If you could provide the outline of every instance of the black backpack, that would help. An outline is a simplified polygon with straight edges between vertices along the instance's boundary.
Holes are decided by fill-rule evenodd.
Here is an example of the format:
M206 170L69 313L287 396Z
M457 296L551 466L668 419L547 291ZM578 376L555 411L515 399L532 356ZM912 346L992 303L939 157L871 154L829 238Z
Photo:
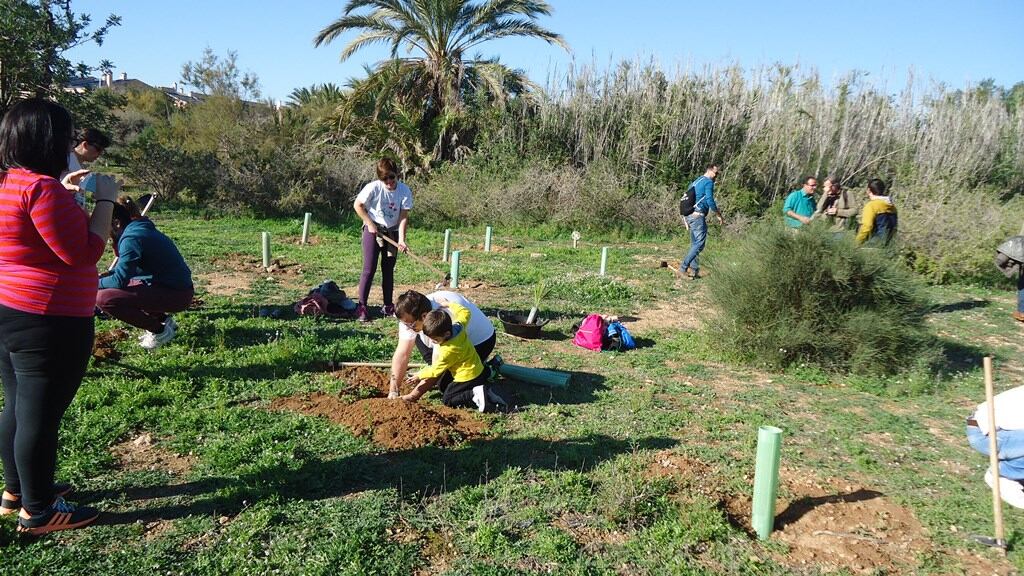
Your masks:
M696 203L696 191L692 184L683 195L680 201L679 208L680 215L684 217L691 215L695 211Z

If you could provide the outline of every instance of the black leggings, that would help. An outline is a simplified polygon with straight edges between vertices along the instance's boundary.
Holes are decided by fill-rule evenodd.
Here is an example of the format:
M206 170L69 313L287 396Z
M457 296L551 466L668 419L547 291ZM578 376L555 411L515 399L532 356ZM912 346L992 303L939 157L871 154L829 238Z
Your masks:
M486 362L493 350L496 343L496 333L492 333L491 337L481 343L474 346L482 362ZM415 340L417 348L426 364L432 364L432 359L433 349L427 346L418 335ZM448 386L453 380L452 372L446 371L438 380L436 384L439 390L444 394Z
M463 382L452 382L446 386L442 396L442 403L448 407L459 408L479 408L473 400L473 388L479 385L488 385L491 372L489 366L484 366L483 372L471 381Z
M362 245L363 265L358 290L359 304L366 306L379 259L382 275L381 282L384 305L393 305L394 270L397 258L397 248L385 242L383 248L378 244L375 236L369 233L364 224L361 240ZM397 242L398 238L397 228L391 231L378 224L380 233Z
M22 507L32 514L42 513L54 500L53 488L60 422L80 386L92 350L94 335L94 318L37 315L14 310L0 305L0 377L3 385L4 403L0 419L0 456L3 462L5 489L14 494L22 494Z

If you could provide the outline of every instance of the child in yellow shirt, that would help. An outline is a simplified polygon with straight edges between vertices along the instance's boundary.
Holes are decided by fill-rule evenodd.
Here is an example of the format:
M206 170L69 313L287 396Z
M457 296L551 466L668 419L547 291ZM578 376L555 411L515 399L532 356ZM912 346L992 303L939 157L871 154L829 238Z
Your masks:
M437 344L432 364L421 370L410 379L418 381L413 390L402 398L406 400L415 401L431 388L436 380L446 372L450 372L454 379L443 392L442 401L448 407L475 407L481 412L493 411L502 406L507 406L507 402L489 388L490 369L483 364L475 348L469 341L465 328L471 317L470 310L454 302L447 302L451 316L443 310L434 310L427 314L423 322L423 333Z

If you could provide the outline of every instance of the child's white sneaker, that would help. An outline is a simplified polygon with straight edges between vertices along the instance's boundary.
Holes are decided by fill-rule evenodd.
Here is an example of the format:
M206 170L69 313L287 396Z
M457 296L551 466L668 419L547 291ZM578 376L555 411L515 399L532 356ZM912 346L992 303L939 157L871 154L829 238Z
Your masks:
M477 407L479 412L485 412L487 409L487 399L485 389L483 385L477 385L472 390L474 403Z

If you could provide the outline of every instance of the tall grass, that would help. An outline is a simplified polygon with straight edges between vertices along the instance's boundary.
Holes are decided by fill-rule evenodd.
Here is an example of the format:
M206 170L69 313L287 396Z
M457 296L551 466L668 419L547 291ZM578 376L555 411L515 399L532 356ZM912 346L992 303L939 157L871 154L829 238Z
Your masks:
M1024 219L1024 109L1011 110L997 93L977 86L955 91L938 84L923 84L911 76L899 91L872 83L864 73L851 73L828 86L814 69L777 65L746 70L736 65L667 72L654 63L622 62L608 72L581 65L548 80L548 97L539 105L512 105L480 134L477 143L478 157L468 164L436 172L421 185L428 216L478 223L484 214L492 221L553 222L577 226L626 224L665 231L679 227L675 206L681 190L713 160L725 166L716 190L722 205L730 215L762 216L806 175L837 175L858 194L869 177L881 177L889 183L900 209L902 246L907 259L936 280L984 274L977 253L987 254L1002 237L1015 233Z

